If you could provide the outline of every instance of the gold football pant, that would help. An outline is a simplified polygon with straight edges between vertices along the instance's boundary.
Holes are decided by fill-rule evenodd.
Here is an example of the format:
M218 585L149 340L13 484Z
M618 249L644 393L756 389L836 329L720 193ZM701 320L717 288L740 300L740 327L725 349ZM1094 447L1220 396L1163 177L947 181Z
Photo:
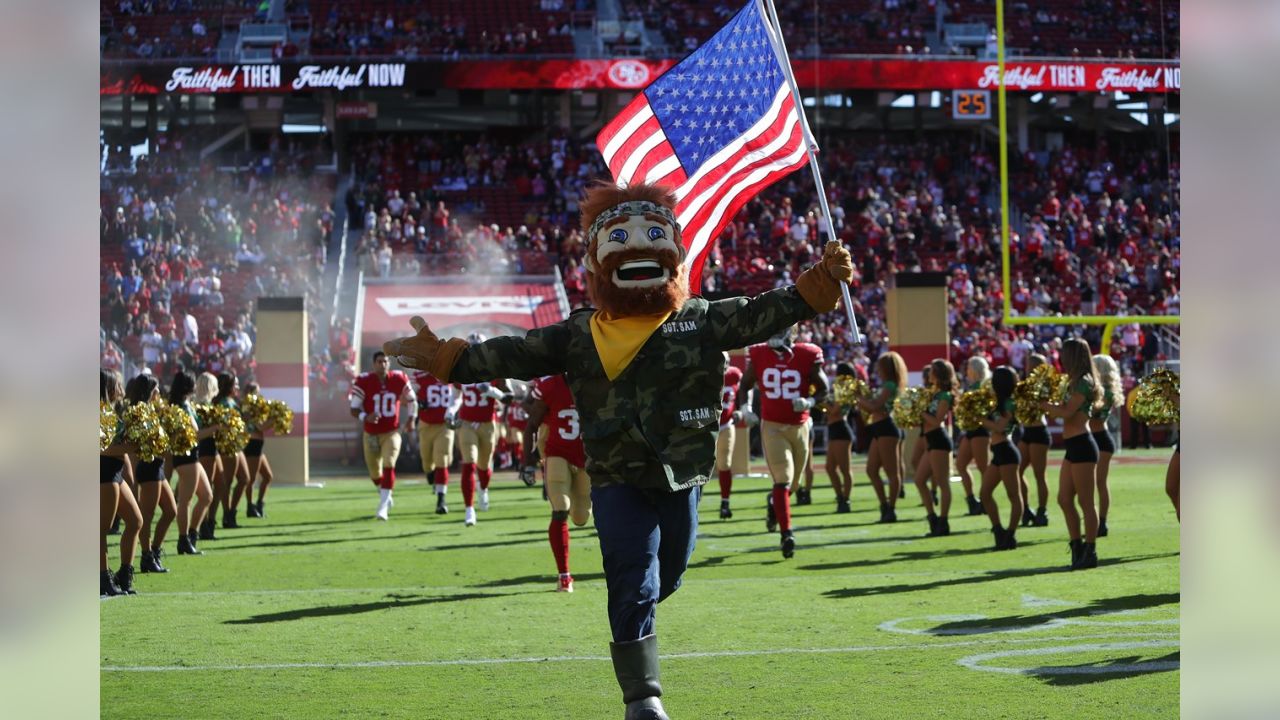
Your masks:
M429 475L437 468L447 468L450 464L453 448L455 431L443 423L424 423L420 422L418 426L419 449L424 473Z
M398 429L386 433L376 434L364 433L363 440L363 449L364 459L371 479L377 480L381 478L384 468L394 468L401 446L401 437Z
M498 429L497 421L478 423L478 427L473 427L473 423L464 421L457 434L458 443L463 463L475 464L479 470L490 470Z
M803 476L803 471L808 461L810 421L797 425L781 423L764 420L761 424L761 437L766 462L775 485L785 484L789 485Z
M589 477L585 469L570 464L566 459L559 457L548 457L546 461L547 483L547 497L554 511L569 511L570 517L576 526L584 526L591 518L591 489Z

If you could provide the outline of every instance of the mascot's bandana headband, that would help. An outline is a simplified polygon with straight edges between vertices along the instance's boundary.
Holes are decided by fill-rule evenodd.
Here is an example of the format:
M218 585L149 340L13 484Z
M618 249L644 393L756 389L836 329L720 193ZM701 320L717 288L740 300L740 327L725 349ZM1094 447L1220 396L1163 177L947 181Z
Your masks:
M674 229L678 227L672 211L666 207L649 201L633 200L621 203L602 211L591 225L588 238L594 237L604 224L617 217L624 216L641 216L647 213L661 214Z

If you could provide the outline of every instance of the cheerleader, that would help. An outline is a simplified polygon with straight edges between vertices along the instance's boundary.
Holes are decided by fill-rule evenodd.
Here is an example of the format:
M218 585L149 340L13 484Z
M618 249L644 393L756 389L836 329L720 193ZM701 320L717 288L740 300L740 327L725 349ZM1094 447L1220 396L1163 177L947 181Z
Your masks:
M214 438L210 436L199 440L197 447L197 456L200 465L213 487L213 500L203 520L198 524L198 540L216 540L215 530L217 523L216 515L219 502L225 502L226 491L222 486L222 467ZM217 394L217 377L205 371L196 378L195 403L202 405L211 405Z
M157 457L150 461L143 461L136 464L135 475L139 490L139 505L142 516L142 526L140 536L142 547L140 569L142 573L168 573L162 562L162 546L169 527L177 516L177 503L165 472L165 457ZM141 374L130 381L125 392L126 400L130 405L149 402L160 397L158 380L150 374ZM161 509L161 515L152 532L152 519L157 506Z
M956 381L954 368L949 361L938 359L931 363L931 383L935 391L922 416L924 421L923 430L927 448L916 471L915 484L928 514L929 529L928 536L945 536L950 534L948 518L951 501L949 477L949 466L953 445L947 425L947 420L953 406ZM934 501L927 485L926 464L940 493L940 511L935 513Z
M996 399L996 408L983 422L984 429L988 431L990 440L991 462L986 465L981 477L980 495L983 508L991 521L996 550L1007 550L1016 549L1017 545L1015 534L1023 513L1023 501L1017 473L1021 458L1012 437L1017 425L1013 395L1017 380L1016 370L1002 365L994 371L991 378L992 386ZM1004 485L1011 504L1008 528L1002 526L998 506L994 498L994 490L1000 483Z
M180 369L175 375L170 388L168 399L170 404L183 409L190 416L197 429L197 448L193 448L188 454L172 457L172 464L179 478L177 499L179 536L178 554L199 555L204 554L195 547L198 536L196 528L200 526L213 501L213 491L208 475L199 461L199 444L211 439L218 427L214 425L201 426L191 399L196 387L195 378ZM190 507L193 494L196 499L194 508Z
M1042 414L1034 422L1021 426L1021 438L1017 446L1021 456L1018 472L1024 508L1022 522L1023 526L1043 527L1048 525L1047 506L1049 491L1046 475L1048 449L1051 443L1044 418ZM1037 484L1038 505L1034 515L1030 509L1029 487L1025 479L1025 472L1029 466L1032 470ZM1027 371L1028 376L1036 367L1049 364L1044 355L1036 353L1028 356Z
M1108 484L1109 467L1116 448L1114 439L1106 426L1112 411L1124 404L1124 396L1119 369L1114 359L1107 355L1094 355L1092 360L1103 390L1103 401L1099 409L1090 413L1088 427L1099 449L1099 458L1096 470L1096 482L1099 514L1098 537L1105 537L1108 533L1106 521L1110 503L1110 496Z
M272 481L274 476L268 459L264 451L264 434L261 428L245 420L250 439L244 450L247 467L248 480L245 495L247 505L246 510L246 517L257 518L264 518L264 498L266 490ZM249 382L246 386L245 394L256 395L260 394L260 386L255 382ZM257 501L253 502L253 492L254 484L258 477L262 477L257 488ZM233 509L238 506L239 494L232 505Z
M223 510L222 527L226 529L239 528L236 518L237 506L248 482L247 460L243 451L228 455L219 451L219 458L222 468L222 480L219 488ZM213 404L239 411L239 406L235 398L239 392L238 378L229 373L224 372L217 375L218 394L213 398ZM234 491L232 493L232 480L236 481Z
M924 437L923 419L920 428L914 428L916 434L912 444L912 452L909 465L903 465L904 468L909 468L913 470L913 485L921 481L932 482L932 474L931 467L927 462L923 466L923 476L919 475L922 460L925 456L926 450L926 443ZM926 365L921 371L922 386L928 388L931 384L931 365ZM937 494L936 483L932 484L931 494L936 504ZM904 441L906 436L905 430L900 430L900 434Z
M894 404L908 377L905 363L898 353L890 351L881 355L876 361L876 372L881 382L881 387L871 399L859 399L856 404L866 419L870 445L868 450L867 473L880 504L880 523L896 522L896 504L901 489L900 466L900 448L903 438L892 416ZM889 480L888 493L880 477L881 468Z
M100 596L111 596L137 593L133 588L133 564L142 521L142 516L134 496L124 482L123 471L129 461L127 453L136 449L122 440L123 425L118 421L112 444L100 454ZM121 402L124 394L119 373L100 370L100 401L113 407L119 417L123 410ZM113 576L108 566L108 535L116 517L123 521L124 528L120 538L120 568Z
M966 497L968 515L984 515L984 505L974 497L972 480L968 468L971 461L978 471L979 483L983 480L988 466L987 454L990 438L989 431L985 425L973 430L965 431L959 443L957 462L958 471ZM992 374L987 360L981 356L973 356L966 362L966 392L978 391L984 383L990 379Z
M1088 343L1074 337L1064 343L1061 352L1061 360L1068 382L1061 403L1044 402L1041 407L1051 416L1063 419L1066 454L1062 465L1059 483L1058 502L1063 512L1069 536L1072 556L1071 569L1097 568L1096 542L1098 518L1094 503L1095 483L1099 449L1088 427L1088 417L1102 406L1103 391L1092 361ZM1081 532L1081 519L1084 526L1083 538Z
M850 468L853 431L848 415L850 408L837 402L833 392L825 409L825 418L827 425L827 443L825 468L837 498L837 513L851 513L850 499L852 484L852 478ZM837 365L836 372L837 380L841 377L857 378L854 368L850 363L842 362Z

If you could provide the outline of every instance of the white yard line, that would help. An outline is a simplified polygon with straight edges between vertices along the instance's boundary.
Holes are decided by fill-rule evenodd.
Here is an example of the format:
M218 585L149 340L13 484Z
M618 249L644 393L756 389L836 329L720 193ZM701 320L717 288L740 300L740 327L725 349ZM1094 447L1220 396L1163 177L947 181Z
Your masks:
M1032 639L1006 639L829 648L797 648L733 651L711 651L663 654L665 660L798 655L870 653L922 650L944 650L955 647L1092 640L1118 640L1126 638L1173 638L1147 641L1143 643L1112 643L1078 647L1093 649L1178 646L1177 633L1131 633L1067 637L1048 637ZM165 672L318 669L362 669L524 664L562 662L605 662L611 658L605 656L565 656L544 657L457 659L420 661L401 661L395 660L340 663L277 663L255 664L139 666L103 666L100 672ZM1047 650L1031 649L1023 654L1044 654ZM972 656L975 664L989 656ZM1000 652L988 657L1004 657ZM1074 647L1061 652L1075 652Z

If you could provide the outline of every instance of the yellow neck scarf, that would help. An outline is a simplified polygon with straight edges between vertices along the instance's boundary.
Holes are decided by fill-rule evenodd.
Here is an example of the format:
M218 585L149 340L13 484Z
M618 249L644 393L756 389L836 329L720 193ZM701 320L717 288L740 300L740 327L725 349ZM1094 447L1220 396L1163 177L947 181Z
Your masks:
M609 380L614 380L625 370L643 345L657 328L672 314L668 312L654 315L642 315L617 318L610 318L598 310L590 319L590 328L596 349Z

